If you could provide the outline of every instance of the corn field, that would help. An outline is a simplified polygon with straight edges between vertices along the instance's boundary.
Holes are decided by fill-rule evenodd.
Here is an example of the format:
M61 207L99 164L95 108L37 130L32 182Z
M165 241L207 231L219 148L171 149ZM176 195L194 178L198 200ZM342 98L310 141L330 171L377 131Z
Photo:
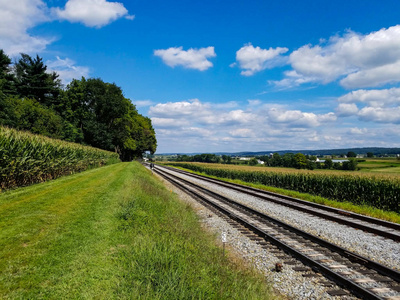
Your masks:
M92 168L119 161L119 155L115 153L64 141L51 139L46 137L23 132L0 126L0 191L21 186L24 186L49 180L65 175L83 171Z
M235 170L219 169L185 163L167 163L169 164L213 176L224 178L241 180L246 182L255 183L311 194L338 201L347 201L359 205L368 205L385 210L400 213L400 179L368 177L353 175L343 175L304 173L292 173L272 172L268 171L262 172L241 171Z

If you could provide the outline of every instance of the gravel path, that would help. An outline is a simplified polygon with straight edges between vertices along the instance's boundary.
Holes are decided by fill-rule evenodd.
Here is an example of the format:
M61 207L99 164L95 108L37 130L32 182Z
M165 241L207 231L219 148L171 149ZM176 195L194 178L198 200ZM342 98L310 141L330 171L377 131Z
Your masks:
M304 277L305 272L298 272L293 270L293 266L284 264L281 272L274 271L275 264L283 261L278 256L283 254L272 253L244 235L238 230L222 218L217 215L180 190L175 187L168 182L163 180L169 189L174 191L179 196L181 200L190 203L195 211L199 216L205 227L209 230L215 233L219 241L221 241L221 235L223 232L227 234L227 243L231 251L240 256L265 274L267 281L271 283L274 289L279 293L290 299L358 299L352 296L333 297L328 294L326 290L339 289L336 285L326 287L320 284L328 280L320 276L314 277ZM210 189L210 183L203 185ZM238 201L239 196L236 195L234 199ZM188 176L178 174L186 179ZM231 197L230 192L222 191L226 193ZM248 199L242 200L247 203ZM218 188L221 193L223 192Z

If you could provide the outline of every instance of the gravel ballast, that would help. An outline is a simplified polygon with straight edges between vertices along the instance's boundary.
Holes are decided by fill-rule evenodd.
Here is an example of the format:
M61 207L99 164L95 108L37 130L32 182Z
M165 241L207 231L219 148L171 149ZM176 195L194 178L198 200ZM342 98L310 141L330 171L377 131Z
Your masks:
M207 229L215 233L221 243L221 234L226 232L227 240L227 244L230 250L239 256L265 274L267 280L277 292L291 299L358 299L352 296L337 297L329 295L327 291L341 288L328 281L322 276L311 271L304 271L300 272L293 270L293 267L304 266L300 263L293 265L286 265L284 261L291 260L289 255L283 261L282 256L286 255L282 252L271 252L269 248L263 247L259 244L242 233L223 218L219 216L168 182L164 180L169 189L174 191L182 200L191 204L195 212L199 215L202 222ZM261 201L254 199L250 200L248 196L242 197L239 192L227 191L229 189L217 187L218 193L248 205L251 204L255 208L262 210L256 202ZM213 190L216 188L214 184L201 182L202 186ZM276 272L275 267L276 263L282 263L283 267L281 272ZM174 173L177 175L188 180L189 176ZM200 185L200 180L191 178L190 180ZM268 203L269 214L274 214L274 210L270 208ZM277 205L276 210L280 210L282 206Z
M222 195L236 201L249 206L279 220L344 248L348 250L359 254L379 263L394 269L400 270L400 243L359 230L331 221L327 220L277 204L263 201L255 197L251 196L198 179L182 174L176 173L175 175L179 176L185 179L217 192Z

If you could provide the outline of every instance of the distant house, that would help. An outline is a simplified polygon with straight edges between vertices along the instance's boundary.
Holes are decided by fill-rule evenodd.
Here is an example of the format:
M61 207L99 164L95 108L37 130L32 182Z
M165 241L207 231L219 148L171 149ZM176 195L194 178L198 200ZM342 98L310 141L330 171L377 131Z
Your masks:
M239 160L245 161L249 161L251 159L247 157L240 157Z
M258 164L265 164L265 162L260 160L257 160Z

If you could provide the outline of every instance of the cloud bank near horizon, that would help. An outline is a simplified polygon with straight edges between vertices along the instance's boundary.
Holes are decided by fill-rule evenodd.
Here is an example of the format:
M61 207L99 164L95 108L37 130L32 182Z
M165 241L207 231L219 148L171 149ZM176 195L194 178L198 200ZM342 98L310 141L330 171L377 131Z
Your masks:
M214 153L229 148L231 152L251 150L271 150L294 149L338 148L345 144L349 147L358 147L366 143L366 134L371 145L378 145L382 147L394 146L393 141L382 141L382 136L391 139L400 135L400 131L395 128L388 130L378 124L385 123L398 124L399 112L393 109L387 109L382 106L372 114L369 104L359 109L357 105L363 106L366 102L358 95L347 101L344 101L352 96L348 94L336 99L337 107L336 112L316 113L293 108L288 105L270 104L264 104L260 101L250 99L247 103L237 103L234 107L221 104L208 103L195 99L174 102L160 103L149 107L149 113L161 144L166 149L174 149L174 151L166 151L160 148L158 152L194 152L189 150L195 148L197 152L209 152L212 148ZM350 123L343 127L342 123L355 116L364 122L368 122L371 126L360 127L355 124ZM355 105L357 109L345 114L342 108L343 104ZM395 144L400 147L400 142Z

